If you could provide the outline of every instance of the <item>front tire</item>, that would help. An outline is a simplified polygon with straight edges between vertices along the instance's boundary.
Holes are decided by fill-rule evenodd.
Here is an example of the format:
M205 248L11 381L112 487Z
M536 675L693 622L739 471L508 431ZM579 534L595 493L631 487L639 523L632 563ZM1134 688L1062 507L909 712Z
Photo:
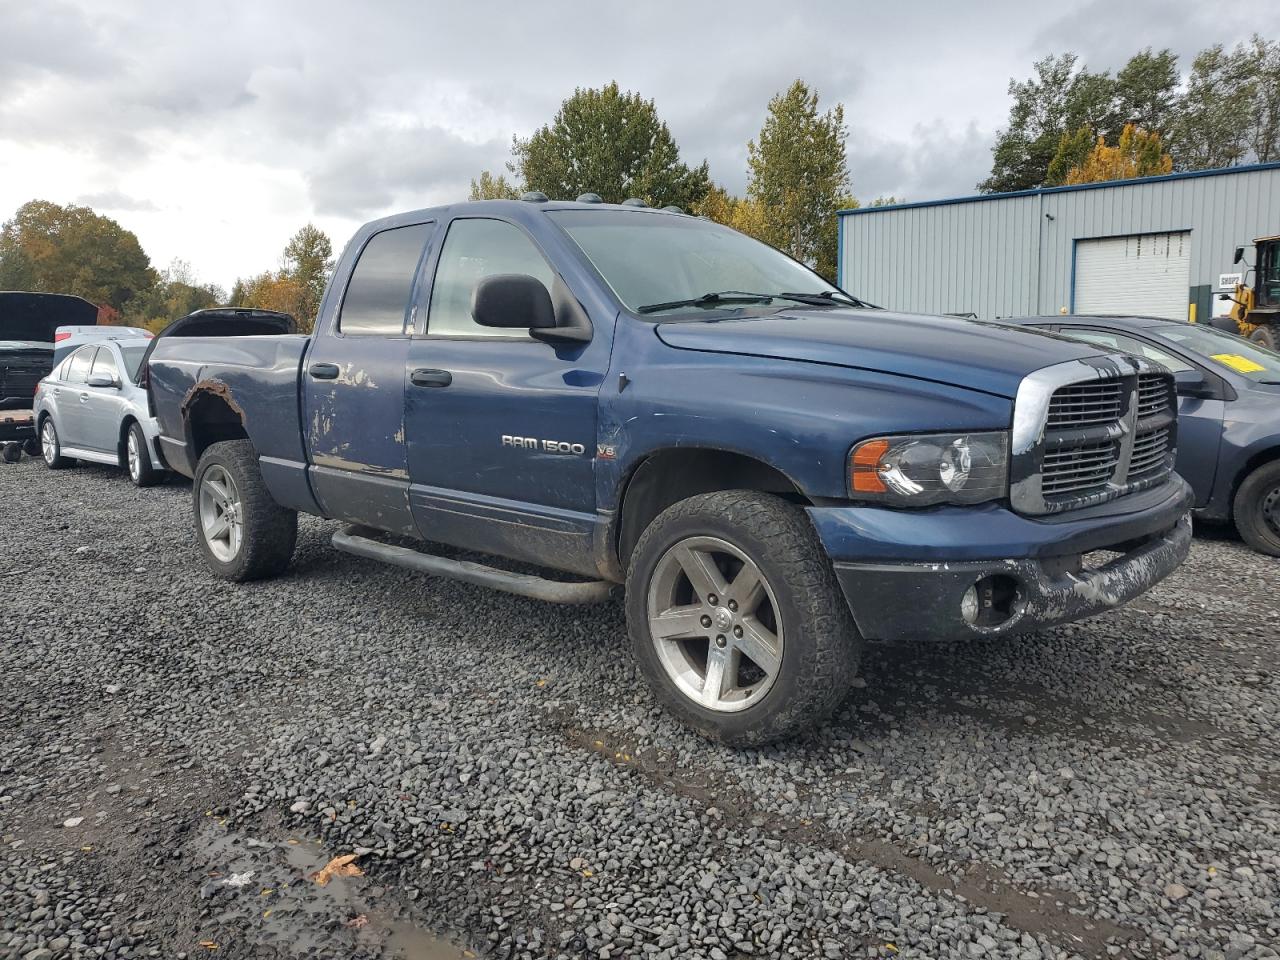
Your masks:
M54 470L64 469L72 465L72 460L61 455L60 440L52 417L48 416L41 422L40 433L40 441L42 458L49 469Z
M1235 524L1243 540L1255 550L1273 556L1280 556L1280 461L1275 461L1256 468L1241 484L1233 501L1233 516Z
M206 564L215 577L238 582L273 577L286 569L291 560L296 542L297 513L275 504L262 478L256 453L250 440L235 440L212 444L199 459L193 484L193 500L196 537Z
M149 447L141 427L137 422L132 422L126 435L125 448L125 465L131 481L140 488L153 486L163 480L163 471L155 469L152 464Z
M736 746L757 745L783 739L815 726L829 716L847 692L856 673L862 642L817 535L802 510L774 496L752 491L727 491L696 496L671 506L648 526L635 548L628 571L626 608L635 657L657 697L674 713L704 736Z

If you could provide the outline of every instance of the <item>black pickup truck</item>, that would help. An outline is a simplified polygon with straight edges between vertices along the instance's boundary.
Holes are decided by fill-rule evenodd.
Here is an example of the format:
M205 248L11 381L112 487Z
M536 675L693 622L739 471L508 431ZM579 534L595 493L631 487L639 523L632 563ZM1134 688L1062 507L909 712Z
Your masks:
M1175 569L1189 548L1188 487L1172 470L1176 429L1173 376L1154 363L1051 335L956 318L906 315L870 308L781 253L727 228L675 211L530 196L522 201L479 201L400 215L362 227L340 258L312 335L159 337L148 364L151 397L167 464L194 478L194 526L202 556L217 576L238 580L275 575L291 561L298 511L344 521L333 545L354 554L560 602L600 600L623 583L634 654L660 699L695 728L733 743L758 743L802 729L830 711L848 689L864 639L983 637L1039 628L1105 611L1139 594ZM433 541L535 566L540 574L413 549L413 541ZM1103 548L1117 554L1101 567L1086 567L1082 555Z

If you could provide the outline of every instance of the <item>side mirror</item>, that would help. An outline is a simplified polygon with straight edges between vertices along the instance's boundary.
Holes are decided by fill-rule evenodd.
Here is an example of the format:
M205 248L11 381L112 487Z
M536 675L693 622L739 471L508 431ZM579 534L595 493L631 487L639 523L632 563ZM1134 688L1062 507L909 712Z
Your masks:
M1177 395L1181 397L1204 399L1211 399L1215 397L1216 393L1204 374L1198 370L1183 370L1174 372Z
M554 328L556 324L555 313L550 294L542 283L532 276L521 274L498 274L481 279L473 291L471 308L474 321L481 326L500 328L515 328L531 330Z
M1243 260L1244 254L1244 246L1240 246L1235 249L1234 255L1233 264L1238 264Z
M112 387L117 388L121 385L116 378L107 374L95 373L89 375L86 380L87 386L98 388L103 388Z

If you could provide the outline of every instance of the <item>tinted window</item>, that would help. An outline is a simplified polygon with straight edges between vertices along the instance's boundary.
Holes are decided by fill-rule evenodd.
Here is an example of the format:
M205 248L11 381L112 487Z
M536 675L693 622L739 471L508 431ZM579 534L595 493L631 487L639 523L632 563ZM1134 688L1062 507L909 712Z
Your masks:
M140 364L147 348L143 346L120 347L128 378L132 381L136 380Z
M1204 357L1213 364L1223 367L1257 382L1272 384L1280 383L1280 354L1267 349L1256 343L1226 332L1200 324L1167 324L1160 327L1155 334L1161 338L1177 344L1183 349Z
M428 316L428 334L447 336L512 336L511 328L482 327L473 320L471 310L472 294L477 283L485 277L501 274L523 274L535 277L550 291L555 276L534 244L520 229L506 222L488 219L465 219L455 221L449 230L435 275Z
M406 311L422 253L430 228L427 223L384 231L374 235L364 247L347 287L337 327L346 335L399 335L403 333Z
M93 363L90 373L110 376L117 380L121 379L118 366L110 348L101 346Z
M64 370L64 379L69 382L83 382L87 377L97 347L91 346L84 346L79 349L67 360Z
M1174 372L1194 369L1190 364L1144 340L1112 331L1104 331L1064 327L1061 332L1064 336L1099 345L1154 361L1163 365Z

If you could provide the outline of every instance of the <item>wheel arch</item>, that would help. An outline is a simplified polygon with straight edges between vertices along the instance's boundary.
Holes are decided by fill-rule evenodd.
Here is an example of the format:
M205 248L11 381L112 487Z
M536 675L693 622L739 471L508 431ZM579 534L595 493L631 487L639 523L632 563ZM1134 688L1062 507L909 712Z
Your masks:
M624 480L611 547L621 571L625 571L635 546L644 530L660 513L677 502L699 494L730 490L752 490L775 494L792 502L808 505L811 501L794 481L779 469L758 458L734 451L702 447L678 447L656 450L637 462Z
M1270 463L1280 460L1280 444L1256 452L1250 456L1236 472L1233 478L1229 496L1227 500L1228 518L1234 521L1235 511L1235 501L1240 488L1246 479L1256 470Z
M234 398L228 385L222 381L210 380L196 384L187 394L181 405L186 445L193 469L206 449L214 443L230 440L251 440L245 425L244 411Z
M117 435L117 455L120 466L127 469L127 442L129 430L133 424L139 421L133 413L128 413L122 418ZM150 451L144 451L148 456Z

